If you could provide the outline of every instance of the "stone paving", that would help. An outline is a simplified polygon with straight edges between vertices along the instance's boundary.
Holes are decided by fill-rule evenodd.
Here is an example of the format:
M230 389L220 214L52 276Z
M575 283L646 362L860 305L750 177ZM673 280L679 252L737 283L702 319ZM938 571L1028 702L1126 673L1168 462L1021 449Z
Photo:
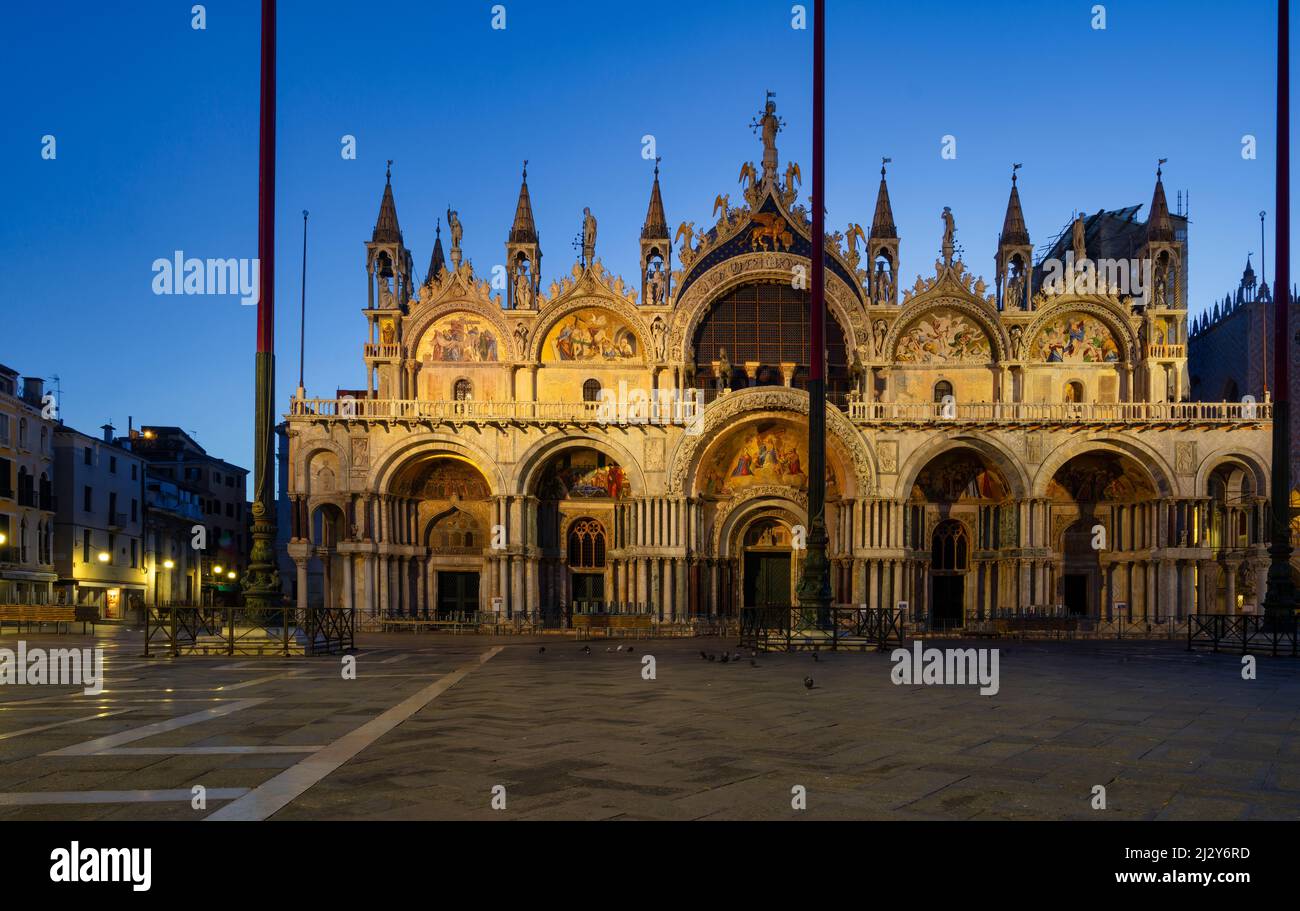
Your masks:
M774 654L724 664L699 657L735 648L719 640L632 641L632 655L600 640L585 654L574 640L371 634L359 642L356 680L342 679L340 659L142 659L138 633L101 630L100 637L25 635L28 647L105 647L107 689L91 697L70 686L0 686L0 819L281 819L1300 819L1300 661L1260 657L1256 681L1242 681L1240 656L1188 653L1176 642L995 642L1000 651L1000 692L984 697L975 686L895 686L888 653ZM1091 809L1093 786L1106 787L1108 809ZM807 788L807 810L791 809L793 787ZM656 680L642 679L642 655L655 657ZM190 805L196 784L208 791L204 809ZM505 787L505 810L491 808L495 786ZM16 649L15 634L0 635L0 648Z

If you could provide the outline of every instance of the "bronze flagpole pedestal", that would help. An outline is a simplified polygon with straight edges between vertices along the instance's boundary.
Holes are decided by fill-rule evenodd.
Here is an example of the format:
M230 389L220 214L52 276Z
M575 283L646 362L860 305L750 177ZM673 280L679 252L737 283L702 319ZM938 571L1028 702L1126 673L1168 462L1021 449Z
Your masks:
M816 0L814 6L813 55L812 224L809 403L808 427L809 437L808 527L806 539L806 551L796 592L801 607L818 609L819 626L829 615L831 592L826 552L828 540L825 518L826 433L825 412L825 150L825 0Z
M252 610L270 611L281 606L283 601L275 553L276 527L275 519L274 404L275 374L274 347L274 260L276 85L276 0L262 0L259 186L259 293L257 309L257 346L255 358L256 385L254 415L254 491L252 507L252 546L249 566L243 581L245 605Z

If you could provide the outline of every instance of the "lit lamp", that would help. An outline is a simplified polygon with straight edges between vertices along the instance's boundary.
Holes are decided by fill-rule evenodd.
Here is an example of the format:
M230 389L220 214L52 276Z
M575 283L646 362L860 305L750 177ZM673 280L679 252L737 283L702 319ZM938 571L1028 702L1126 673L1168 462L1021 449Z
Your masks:
M227 575L228 579L232 580L236 579L237 575L236 571L230 571Z
M168 559L163 562L164 568L168 570L173 569L175 565L173 560Z
M0 547L7 543L7 535L3 533L0 533Z
M220 576L223 571L223 567L220 565L215 565L213 568L214 575Z
M107 552L99 552L97 556L98 561L102 563L107 563L110 559L110 554Z

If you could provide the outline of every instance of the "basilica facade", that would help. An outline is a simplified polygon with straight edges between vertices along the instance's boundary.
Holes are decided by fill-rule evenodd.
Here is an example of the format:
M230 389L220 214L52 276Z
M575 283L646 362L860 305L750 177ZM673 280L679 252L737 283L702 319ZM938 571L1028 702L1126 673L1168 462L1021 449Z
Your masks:
M287 419L291 543L300 603L308 602L308 573L320 574L323 603L366 613L428 618L485 610L562 627L586 610L635 611L661 622L734 615L745 605L793 604L807 517L810 216L799 200L800 168L778 159L779 124L771 98L761 113L762 161L742 165L738 204L720 193L708 224L668 226L656 163L633 282L607 273L597 255L597 218L585 212L579 262L545 276L525 170L514 217L505 238L504 282L479 274L462 258L459 215L448 211L449 252L438 233L425 280L416 281L388 180L364 261L369 283L361 348L366 383L325 398L294 397ZM936 626L954 626L1025 609L1151 621L1198 613L1256 611L1264 590L1270 415L1268 403L1187 401L1186 221L1170 214L1158 176L1146 223L1133 222L1133 256L1148 276L1140 294L1126 281L1052 282L1050 263L1036 262L1014 175L990 283L961 262L953 212L935 221L943 255L904 274L906 262L883 167L872 221L827 235L827 526L835 603L897 607ZM1071 268L1089 257L1090 234L1076 225L1066 257Z

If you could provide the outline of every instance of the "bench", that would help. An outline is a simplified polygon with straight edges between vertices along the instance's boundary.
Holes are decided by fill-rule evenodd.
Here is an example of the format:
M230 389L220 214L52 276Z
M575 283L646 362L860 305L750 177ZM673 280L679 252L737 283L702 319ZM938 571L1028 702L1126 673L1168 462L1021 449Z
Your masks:
M0 630L3 630L4 623L13 621L21 634L24 624L30 627L35 625L39 631L45 624L53 624L57 633L62 625L65 629L70 624L86 618L77 617L77 609L71 606L49 605L0 605Z

